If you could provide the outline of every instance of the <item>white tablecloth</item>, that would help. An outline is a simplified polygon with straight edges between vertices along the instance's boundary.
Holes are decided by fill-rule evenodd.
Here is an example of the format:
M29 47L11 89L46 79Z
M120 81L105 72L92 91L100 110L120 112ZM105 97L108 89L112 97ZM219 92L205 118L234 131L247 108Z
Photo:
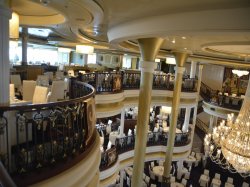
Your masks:
M185 161L188 165L189 168L192 164L193 163L197 160L196 159L194 156L189 155L185 160Z
M163 132L169 132L169 127L164 127L163 130ZM180 129L176 128L176 133L182 133L182 131Z
M153 173L157 176L163 176L164 168L163 166L156 166L154 167L153 168Z

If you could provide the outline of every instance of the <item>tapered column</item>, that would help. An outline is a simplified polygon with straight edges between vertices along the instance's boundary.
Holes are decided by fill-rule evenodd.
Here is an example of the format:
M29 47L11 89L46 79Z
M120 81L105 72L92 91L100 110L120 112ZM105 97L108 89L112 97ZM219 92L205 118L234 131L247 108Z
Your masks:
M167 146L165 161L164 165L163 182L163 186L170 186L170 175L173 152L175 137L176 128L177 122L179 105L180 101L180 97L182 81L183 74L185 70L184 65L188 56L188 54L187 53L175 52L174 55L175 55L176 63L175 79L173 96L172 107L169 132Z
M191 108L187 107L185 113L184 126L183 124L182 130L183 132L187 132L188 130L189 125L190 117Z
M190 74L190 78L195 78L196 72L196 70L197 62L193 61L191 61L191 65Z
M132 187L138 187L142 186L142 175L144 171L144 164L146 147L148 130L149 116L150 107L151 101L151 97L153 77L153 72L156 67L155 58L159 50L161 45L164 40L160 38L146 38L144 39L138 39L138 40L143 61L140 62L141 73L140 86L139 98L138 111L137 128L136 132L135 151L133 165Z
M10 71L9 52L9 20L11 17L11 13L10 9L4 6L4 2L2 1L0 1L0 90L1 88L0 95L0 105L8 105L9 103L9 89Z
M125 118L124 120L125 116L125 109L123 108L121 112L120 126L120 128L119 137L123 137L124 133L124 122Z
M23 27L22 30L22 65L26 65L28 64L27 61L27 56L28 40L28 28Z
M214 121L214 116L212 114L210 117L209 130L211 132L212 132Z

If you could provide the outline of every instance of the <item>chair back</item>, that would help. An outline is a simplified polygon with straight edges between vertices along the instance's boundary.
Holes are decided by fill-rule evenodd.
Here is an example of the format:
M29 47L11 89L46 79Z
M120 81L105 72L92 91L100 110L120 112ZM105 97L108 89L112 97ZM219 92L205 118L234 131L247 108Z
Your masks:
M64 83L65 85L64 81L53 81L51 89L51 93L49 97L49 100L47 101L51 102L55 102L59 100L63 100L65 95L64 92L65 92L64 87Z
M209 176L209 170L205 169L204 172L205 175Z
M49 84L49 76L45 75L38 75L37 78L37 85L42 86L48 86Z
M47 101L48 92L48 88L47 87L37 86L36 85L32 101L33 104L46 103Z
M15 75L10 75L11 80L11 84L14 84L15 88L18 89L22 86L20 74L13 74Z
M75 76L74 71L75 70L68 70L68 75L71 76Z
M9 88L10 92L9 91L10 97L10 99L14 99L15 97L15 85L13 84L9 84Z
M49 80L52 81L54 77L53 72L45 72L44 75L48 76Z
M56 74L56 79L61 80L65 79L64 78L64 72L62 71L57 71Z
M215 176L216 179L220 179L220 174L216 173Z
M184 178L183 177L181 182L185 187L187 183L187 180Z
M32 101L36 85L36 81L30 80L23 80L23 100L28 101Z
M233 178L229 177L228 176L227 182L233 184Z

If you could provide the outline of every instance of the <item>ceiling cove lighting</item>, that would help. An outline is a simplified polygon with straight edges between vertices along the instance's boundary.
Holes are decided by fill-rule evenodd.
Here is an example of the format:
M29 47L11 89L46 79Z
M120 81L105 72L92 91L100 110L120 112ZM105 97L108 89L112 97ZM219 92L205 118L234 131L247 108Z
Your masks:
M17 13L13 12L12 13L12 17L9 22L9 38L12 39L18 39L19 37L19 15Z
M238 75L236 76L240 77L244 75L248 75L249 73L249 71L243 70L238 70L234 69L233 68L232 73Z
M250 115L250 81L249 81L243 104L240 111L238 117L237 115L236 121L233 114L229 114L227 118L227 122L222 121L219 126L213 128L212 132L206 135L204 141L204 145L205 153L210 156L211 160L222 167L224 169L226 169L233 173L238 173L244 177L250 176Z
M78 53L89 54L93 54L94 51L94 47L93 46L83 45L76 45L76 52Z

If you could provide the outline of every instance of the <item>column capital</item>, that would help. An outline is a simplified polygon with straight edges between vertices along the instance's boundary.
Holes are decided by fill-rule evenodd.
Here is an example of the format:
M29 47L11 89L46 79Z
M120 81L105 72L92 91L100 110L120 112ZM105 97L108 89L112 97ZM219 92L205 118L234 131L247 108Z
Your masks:
M157 63L149 61L140 61L140 68L142 72L148 72L153 73L154 71L157 67Z
M185 70L185 67L175 66L174 69L176 73L178 73L183 74Z

